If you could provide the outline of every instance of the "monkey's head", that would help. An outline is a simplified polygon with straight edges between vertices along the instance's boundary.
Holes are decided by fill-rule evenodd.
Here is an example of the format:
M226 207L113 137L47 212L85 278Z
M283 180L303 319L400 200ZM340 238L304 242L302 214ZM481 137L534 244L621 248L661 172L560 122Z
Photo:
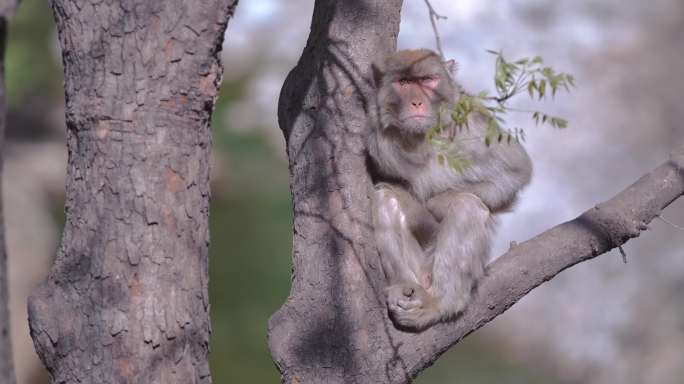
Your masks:
M450 110L458 96L459 90L452 78L454 67L453 60L444 62L439 55L430 50L424 49L398 51L373 66L374 78L378 92L378 101L381 115L380 120L382 131L391 128L398 129L402 136L407 134L421 136L437 125L441 113L443 122L449 118Z

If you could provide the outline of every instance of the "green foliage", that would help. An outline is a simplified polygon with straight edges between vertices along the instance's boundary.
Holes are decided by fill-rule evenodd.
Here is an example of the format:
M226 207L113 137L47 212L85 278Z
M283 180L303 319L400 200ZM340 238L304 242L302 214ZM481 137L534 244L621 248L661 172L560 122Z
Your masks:
M5 63L7 96L10 109L20 108L32 97L36 95L57 100L62 100L64 92L62 85L63 79L61 64L59 57L55 52L56 37L52 15L49 5L46 1L36 0L23 0L17 10L17 14L10 19Z
M563 89L568 92L575 86L574 78L571 74L557 72L551 67L544 65L543 59L539 56L531 58L524 58L511 62L505 59L502 52L488 50L488 52L496 56L495 73L494 79L497 96L489 98L486 93L481 96L483 100L495 102L495 106L487 108L494 114L504 114L510 111L519 111L508 107L508 101L517 94L526 92L532 100L541 100L547 98L550 92L551 98L555 97L557 91ZM531 114L536 124L548 124L556 128L567 128L567 121L558 117L548 115L539 111L523 111Z
M505 116L510 112L520 112L529 114L537 126L546 124L559 129L567 128L568 123L565 119L535 110L522 110L508 106L509 102L515 96L526 92L533 101L539 101L549 97L553 99L559 90L570 91L575 85L574 77L566 73L558 72L549 66L545 66L542 58L538 56L511 61L507 60L501 52L486 51L496 56L494 80L496 95L491 95L485 90L474 95L463 94L452 108L451 117L456 132L467 129L473 118L484 119L487 128L484 140L487 147L495 142L499 143L503 142L510 143L514 140L518 142L525 140L525 131L520 127L507 128ZM451 136L445 124L440 120L428 134L427 139L436 149L438 162L443 165L447 165L460 172L468 165L468 161L458 149L458 144L452 131Z
M441 118L443 110L440 110L438 117L438 121L435 127L427 133L427 139L437 151L437 159L439 164L443 166L449 165L448 166L459 171L463 171L467 165L467 159L462 156L457 143L453 142L453 137L449 136L445 125L442 123ZM468 112L464 111L459 113L470 113L475 106L468 103L464 103L464 108L468 108ZM454 120L461 117L454 115L458 112L454 111L452 117ZM467 119L462 122L467 125Z

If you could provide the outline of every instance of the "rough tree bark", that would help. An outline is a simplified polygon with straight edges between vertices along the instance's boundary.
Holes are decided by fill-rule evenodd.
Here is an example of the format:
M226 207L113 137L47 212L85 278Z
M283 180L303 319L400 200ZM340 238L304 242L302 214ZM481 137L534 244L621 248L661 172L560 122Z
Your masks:
M458 341L502 313L532 289L570 266L604 253L638 235L661 210L684 193L684 151L674 154L670 160L609 201L589 210L575 220L560 225L512 249L491 265L472 302L463 315L453 322L439 325L419 334L398 332L387 317L383 291L385 284L373 238L369 206L371 183L366 166L365 138L374 123L376 114L369 82L369 61L394 49L402 0L361 0L349 1L317 0L309 40L300 61L287 78L282 91L279 107L279 121L287 142L294 210L293 278L290 298L269 322L269 346L284 383L408 383Z
M2 205L0 200L0 383L13 384L16 382L14 370L9 320L10 320L8 303L9 297L8 291L7 268L7 256ZM17 0L4 0L0 2L0 180L1 176L6 119L5 69L4 67L5 51L7 35L7 26L9 17L13 14L17 4Z
M65 72L68 160L65 228L57 258L46 282L35 291L29 301L29 322L36 350L49 371L52 383L211 383L207 358L210 330L207 284L210 120L222 73L219 56L227 22L233 13L237 0L154 1L144 0L105 1L53 0L52 5L60 38Z

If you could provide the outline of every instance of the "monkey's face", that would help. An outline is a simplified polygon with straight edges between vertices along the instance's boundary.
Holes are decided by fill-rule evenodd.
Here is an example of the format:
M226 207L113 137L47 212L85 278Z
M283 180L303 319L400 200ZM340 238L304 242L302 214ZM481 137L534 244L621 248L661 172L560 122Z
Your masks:
M456 97L456 89L449 73L449 63L445 63L433 52L424 50L400 51L385 59L382 70L376 67L376 76L381 72L379 79L378 97L382 114L381 119L382 129L393 127L404 133L414 135L423 135L436 126L443 114L448 119L450 109Z

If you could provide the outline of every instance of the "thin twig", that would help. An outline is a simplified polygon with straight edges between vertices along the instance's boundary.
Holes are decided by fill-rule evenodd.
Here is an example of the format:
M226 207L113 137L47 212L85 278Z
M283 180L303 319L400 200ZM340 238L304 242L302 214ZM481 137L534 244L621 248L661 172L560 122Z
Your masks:
M506 107L507 111L519 113L533 114L534 113L542 113L541 111L537 111L535 110L518 108L510 107Z
M447 17L439 14L436 12L429 0L424 0L429 12L430 19L431 23L435 36L436 42L436 46L439 53L443 60L445 58L438 29L436 23L437 20L443 19L447 19Z
M621 244L620 246L618 246L619 251L621 255L623 263L626 264L627 264L627 256L625 251Z
M523 91L524 87L528 80L529 74L525 72L526 67L523 68L517 78L515 83L510 91L506 94L502 96L494 97L488 97L487 99L495 101L499 104L503 104L518 93Z
M673 223L659 215L656 217L664 222L669 225L679 230L684 231L684 227L678 225Z

